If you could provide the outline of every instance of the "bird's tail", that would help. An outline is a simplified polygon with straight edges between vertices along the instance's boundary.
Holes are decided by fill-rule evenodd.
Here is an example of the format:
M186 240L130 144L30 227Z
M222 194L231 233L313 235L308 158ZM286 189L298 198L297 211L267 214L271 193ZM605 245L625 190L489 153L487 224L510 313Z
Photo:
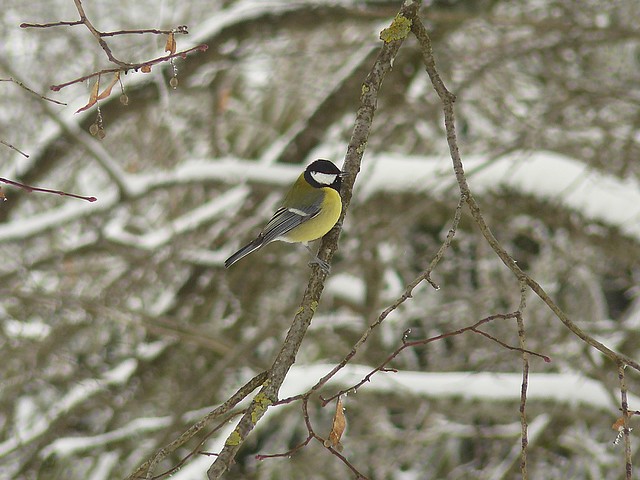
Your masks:
M228 268L235 263L249 254L263 246L263 238L259 237L243 247L235 253L225 260L225 267Z

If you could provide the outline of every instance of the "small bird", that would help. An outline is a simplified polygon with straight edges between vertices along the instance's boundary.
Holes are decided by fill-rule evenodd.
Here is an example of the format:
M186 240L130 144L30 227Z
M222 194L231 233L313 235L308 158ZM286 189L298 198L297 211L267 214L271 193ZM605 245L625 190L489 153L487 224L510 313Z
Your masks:
M340 193L342 171L329 160L319 159L310 164L294 183L271 219L255 239L230 256L225 262L226 268L258 249L276 240L292 243L302 243L309 249L307 243L323 236L332 229L339 219L342 209ZM324 270L328 272L330 266L316 256L315 261Z

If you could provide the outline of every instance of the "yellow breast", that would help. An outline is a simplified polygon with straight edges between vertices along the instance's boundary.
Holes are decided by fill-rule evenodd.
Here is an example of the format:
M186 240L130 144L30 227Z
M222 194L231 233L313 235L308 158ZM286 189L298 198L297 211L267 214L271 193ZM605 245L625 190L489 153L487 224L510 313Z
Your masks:
M339 193L335 190L328 187L322 189L326 195L321 212L316 216L295 228L281 239L287 242L308 242L320 238L330 231L339 219L342 209L342 205Z

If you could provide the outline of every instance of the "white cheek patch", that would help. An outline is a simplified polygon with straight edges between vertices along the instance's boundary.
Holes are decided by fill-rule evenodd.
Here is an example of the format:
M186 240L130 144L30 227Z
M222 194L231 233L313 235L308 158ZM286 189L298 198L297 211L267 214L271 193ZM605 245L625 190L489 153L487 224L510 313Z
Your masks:
M312 172L314 171L310 172L313 179L318 183L322 185L330 185L334 183L338 175L334 174L330 174L318 172Z

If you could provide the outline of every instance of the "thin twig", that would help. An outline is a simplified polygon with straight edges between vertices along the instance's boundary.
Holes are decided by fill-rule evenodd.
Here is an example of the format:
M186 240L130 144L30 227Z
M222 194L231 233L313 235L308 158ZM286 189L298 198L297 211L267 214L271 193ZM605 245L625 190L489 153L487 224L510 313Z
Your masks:
M150 468L152 464L157 464L193 437L210 423L214 419L228 412L266 380L267 376L266 371L259 374L254 377L239 389L221 405L210 412L188 429L176 439L164 447L158 450L155 454L136 469L126 480L135 480L141 478L145 473L153 475L153 470Z
M354 345L349 353L344 357L342 361L323 377L312 387L311 391L317 391L351 360L357 353L360 347L365 343L376 328L395 310L412 297L413 291L419 284L426 281L436 289L440 288L431 278L431 274L450 246L458 227L462 213L462 208L464 204L464 198L461 196L455 211L451 226L443 243L427 268L410 283L405 288L402 294L378 316L378 318L369 325L367 329L360 338Z
M130 70L137 71L144 67L149 67L179 57L184 58L189 54L196 51L205 52L209 47L205 44L201 44L194 47L177 52L176 53L158 57L141 63L133 64L128 68L109 68L94 72L64 83L50 86L51 91L58 91L70 85L83 82L86 80L105 74L125 71L125 75Z
M19 149L13 145L3 140L0 140L0 143L6 146L20 154L26 158L29 158L29 155Z
M89 202L95 202L98 198L91 196L83 196L75 194L62 191L36 187L0 177L0 182L1 182L20 188L29 192L39 192L55 194L62 196L66 196L80 199L85 200Z
M11 77L7 79L0 79L0 82L10 82L14 83L29 92L43 100L56 104L61 105L66 107L67 103L58 101L54 99L47 97L36 92L27 86L22 82L18 81Z
M455 95L448 91L436 68L429 36L422 22L417 17L411 27L420 44L426 69L434 89L440 98L443 107L446 135L455 174L461 194L465 196L467 205L474 220L485 239L504 264L512 271L519 281L524 281L552 311L568 329L588 344L601 352L616 363L622 362L640 372L640 364L627 356L612 350L579 328L562 310L551 298L538 283L525 273L497 240L484 220L479 206L472 194L467 182L457 143L454 109Z
M627 388L625 374L626 365L619 363L618 366L618 374L621 396L621 405L623 424L623 434L625 450L625 480L632 480L632 470L631 441L629 423L629 416L627 393Z
M81 25L85 23L81 20L75 21L62 21L47 23L39 24L41 23L29 23L25 22L20 24L19 28L50 28L60 26L72 26Z
M42 24L34 23L21 23L20 28L46 28L62 26L69 26L84 25L91 33L101 48L105 53L109 61L117 66L117 68L109 68L94 72L90 74L79 77L71 81L60 84L50 86L50 90L57 91L70 85L82 82L91 78L105 74L118 72L122 72L126 73L131 70L138 71L138 70L148 68L156 64L170 60L177 57L185 58L190 53L196 51L205 51L208 47L204 44L164 56L158 57L144 62L132 63L122 61L115 56L104 38L121 35L140 34L150 33L155 34L188 34L188 29L186 25L181 25L176 28L170 30L150 29L128 30L121 30L106 32L102 32L95 27L86 14L81 0L73 0L80 18L76 21L62 21Z
M109 37L121 35L140 34L147 34L147 33L159 35L168 35L172 33L177 34L188 34L188 29L186 25L181 25L176 28L167 30L153 29L122 30L113 31L105 32L99 32L101 37Z
M105 53L111 62L125 69L128 68L132 68L132 64L121 61L114 57L109 46L102 38L101 33L93 25L86 15L81 0L73 0L80 17L80 19L95 38L98 43Z
M471 325L462 328L424 339L407 341L407 331L403 336L402 344L393 352L377 367L370 372L360 381L356 384L344 389L333 395L327 398L320 397L323 406L327 404L339 396L359 388L370 381L375 374L382 371L397 371L394 369L390 369L386 366L403 351L408 348L413 348L419 346L423 346L443 339L460 335L469 332L478 333L498 343L507 349L536 356L543 359L546 362L550 362L550 358L545 355L535 352L511 346L480 330L478 328L483 325L498 319L518 319L519 311L505 314L495 314L484 318ZM297 397L290 397L292 398L282 400L282 404L296 398ZM323 385L331 377L325 375ZM309 392L315 391L319 382Z

